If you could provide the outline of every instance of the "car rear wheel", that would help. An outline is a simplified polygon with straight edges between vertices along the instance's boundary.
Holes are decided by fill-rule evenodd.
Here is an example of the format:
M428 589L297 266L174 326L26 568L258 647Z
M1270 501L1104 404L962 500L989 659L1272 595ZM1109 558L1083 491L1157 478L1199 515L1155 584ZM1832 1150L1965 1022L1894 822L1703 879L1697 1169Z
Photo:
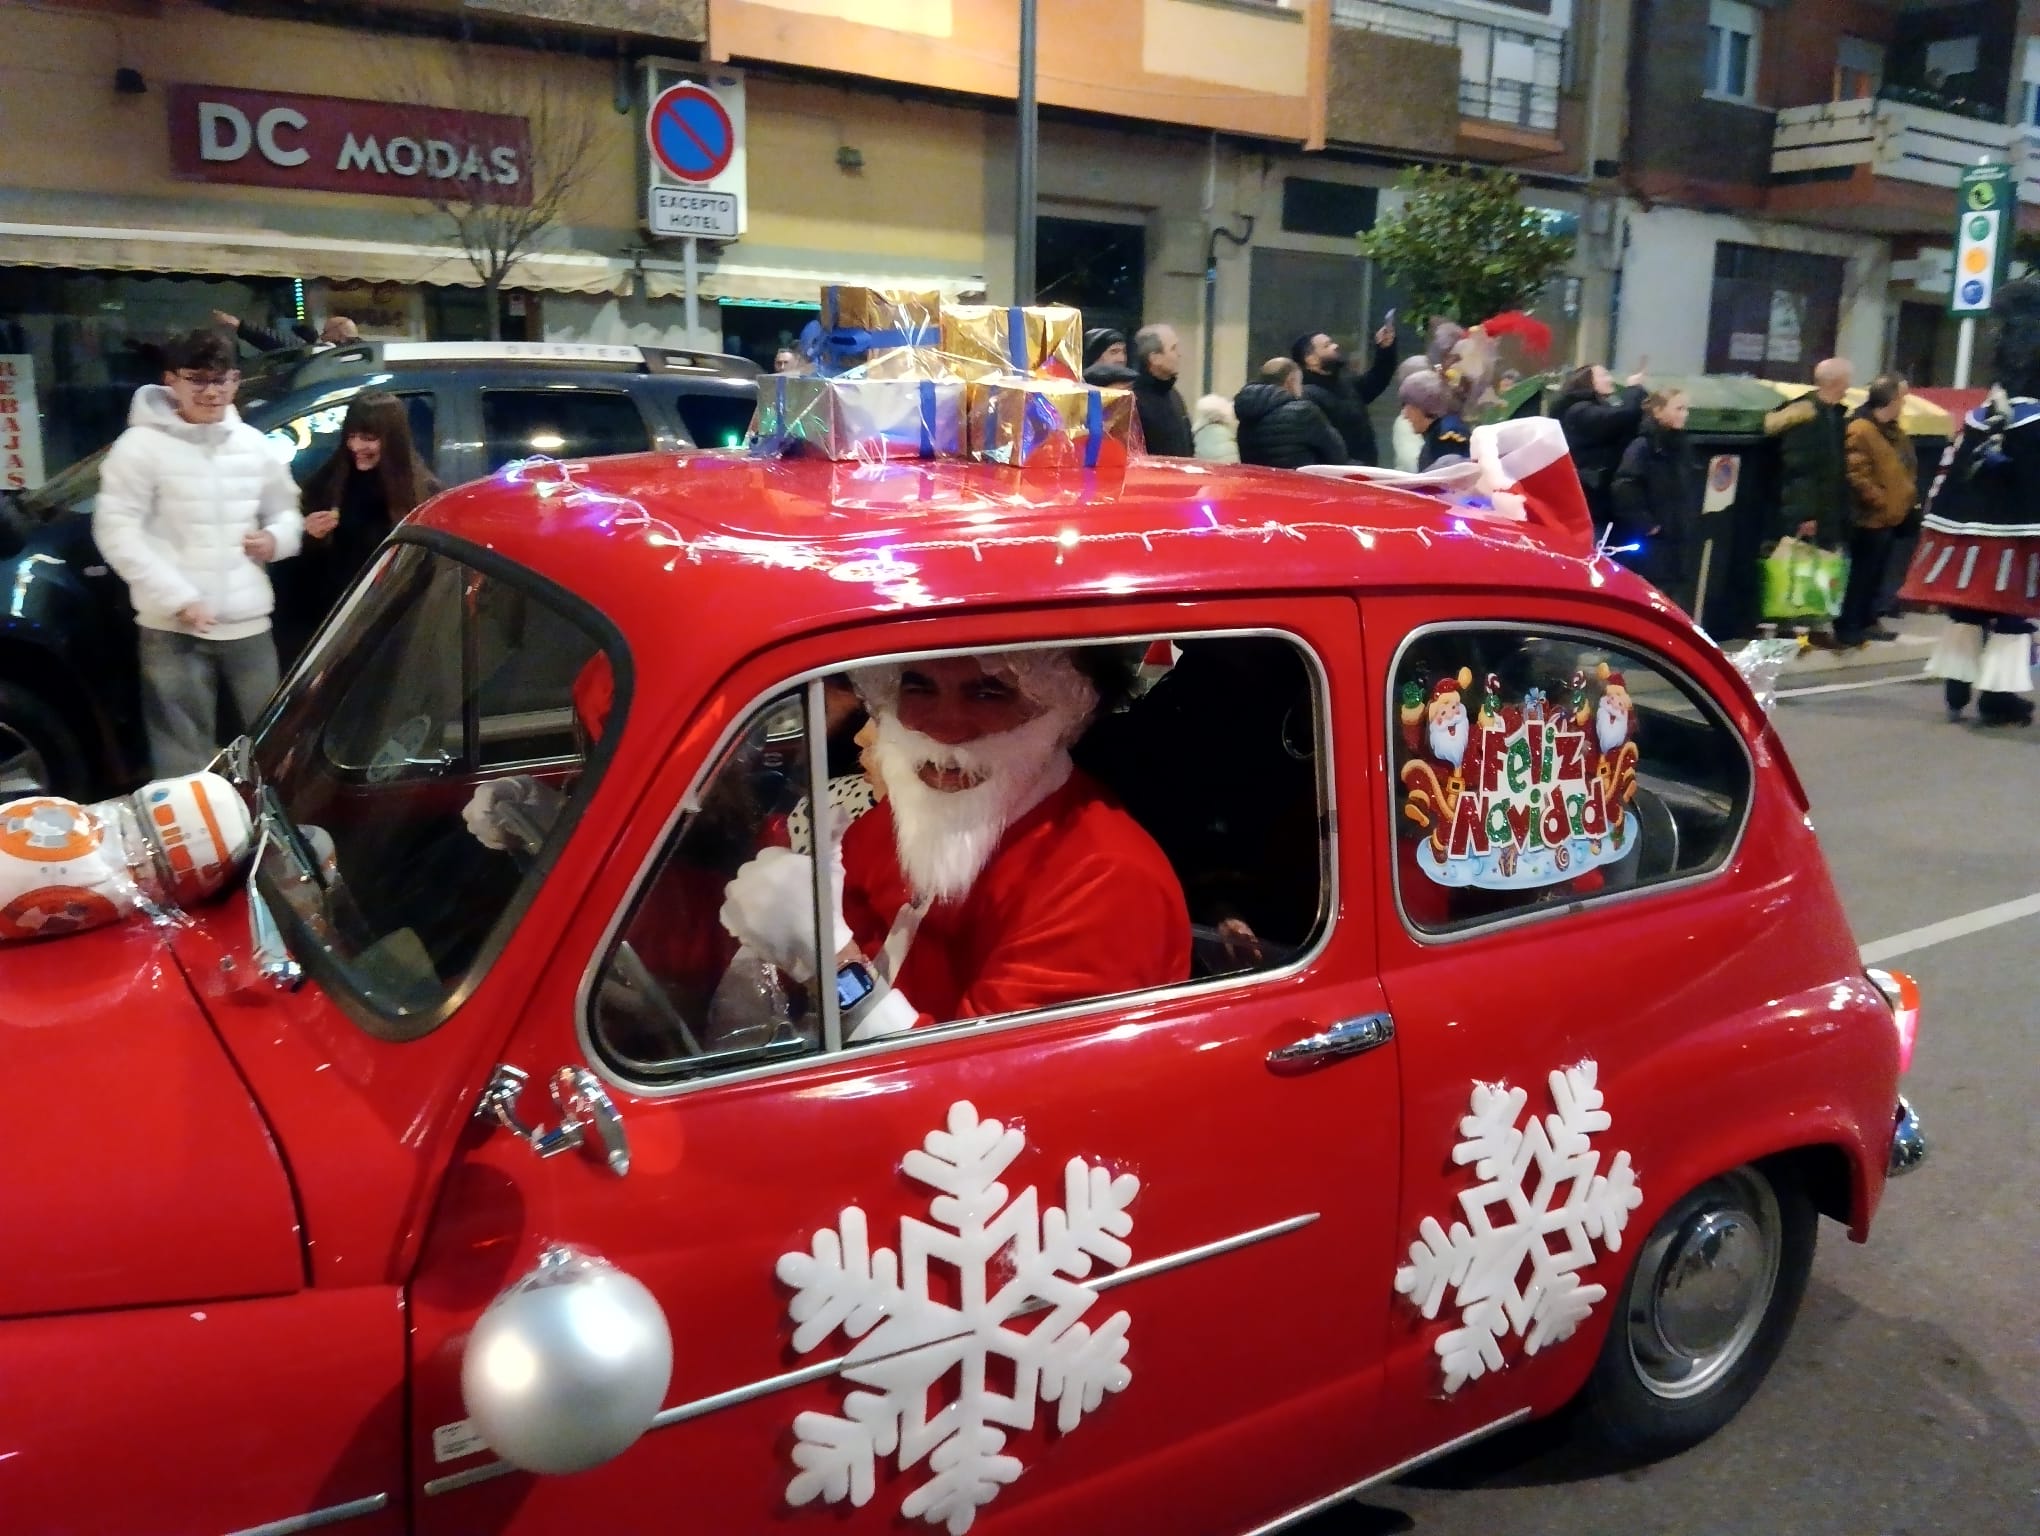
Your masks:
M1647 1235L1582 1401L1589 1427L1607 1446L1626 1455L1657 1457L1689 1448L1725 1425L1752 1396L1782 1349L1805 1289L1815 1248L1818 1215L1798 1183L1783 1172L1749 1164L1709 1181L1680 1200Z
M0 802L42 792L83 791L86 768L84 754L73 732L59 714L34 694L16 684L0 683Z

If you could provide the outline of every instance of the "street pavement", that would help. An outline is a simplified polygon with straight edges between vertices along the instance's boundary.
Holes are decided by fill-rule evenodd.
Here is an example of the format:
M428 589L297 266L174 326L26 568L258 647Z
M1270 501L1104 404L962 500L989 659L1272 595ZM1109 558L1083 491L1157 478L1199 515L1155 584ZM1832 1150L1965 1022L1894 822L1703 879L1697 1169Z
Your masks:
M1924 1002L1920 1040L1905 1090L1922 1117L1933 1149L1925 1167L1891 1184L1868 1245L1853 1246L1840 1226L1824 1220L1811 1284L1783 1356L1756 1398L1727 1429L1695 1450L1654 1466L1623 1468L1595 1460L1558 1424L1529 1426L1421 1470L1296 1528L1316 1536L2040 1536L2040 1234L2032 1188L2040 1162L2040 910L2026 917L1887 957L1920 980ZM1919 641L1795 663L1775 717L1809 797L1822 844L1859 942L1870 945L1950 918L2040 894L2040 728L1992 730L1947 721L1938 684L1918 679Z

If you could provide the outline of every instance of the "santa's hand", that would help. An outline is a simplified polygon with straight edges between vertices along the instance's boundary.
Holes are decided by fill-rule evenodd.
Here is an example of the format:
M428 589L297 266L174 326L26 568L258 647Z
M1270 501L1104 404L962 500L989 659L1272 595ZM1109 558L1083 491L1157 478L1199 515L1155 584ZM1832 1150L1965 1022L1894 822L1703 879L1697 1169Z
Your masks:
M885 986L869 1005L864 1015L847 1037L851 1043L860 1043L908 1031L915 1026L919 1018L918 1011L901 993Z
M527 850L535 853L564 805L564 797L556 790L528 776L521 775L480 783L462 811L463 820L471 834L484 846L497 851Z
M726 888L719 919L725 930L740 942L803 984L816 975L813 876L811 859L776 846L767 848L738 871ZM853 942L853 936L841 915L843 872L839 847L832 849L832 906L835 914L830 959Z

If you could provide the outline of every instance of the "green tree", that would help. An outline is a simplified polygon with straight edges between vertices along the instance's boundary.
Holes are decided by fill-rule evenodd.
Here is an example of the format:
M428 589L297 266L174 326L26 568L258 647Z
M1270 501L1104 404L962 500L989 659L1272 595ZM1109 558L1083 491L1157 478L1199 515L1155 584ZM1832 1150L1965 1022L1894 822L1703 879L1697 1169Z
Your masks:
M1361 252L1379 262L1389 278L1407 291L1413 319L1450 318L1470 326L1504 310L1528 309L1573 257L1573 238L1548 231L1542 216L1522 203L1518 179L1509 173L1463 166L1450 168L1415 167L1404 172L1398 183L1404 204L1360 236Z

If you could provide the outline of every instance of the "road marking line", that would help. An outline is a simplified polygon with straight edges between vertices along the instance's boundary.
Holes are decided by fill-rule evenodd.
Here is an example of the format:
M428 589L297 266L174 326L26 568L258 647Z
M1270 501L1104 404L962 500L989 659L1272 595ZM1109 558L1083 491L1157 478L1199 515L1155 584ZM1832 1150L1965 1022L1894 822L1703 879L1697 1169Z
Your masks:
M2040 915L2040 893L1998 904L1884 938L1862 947L1861 955L1865 965L1873 965L1892 958L2032 916Z
M1935 680L1923 674L1915 672L1896 676L1856 682L1815 685L1797 688L1782 688L1775 691L1774 697L1782 699L1882 687L1898 683L1911 683L1926 682Z

